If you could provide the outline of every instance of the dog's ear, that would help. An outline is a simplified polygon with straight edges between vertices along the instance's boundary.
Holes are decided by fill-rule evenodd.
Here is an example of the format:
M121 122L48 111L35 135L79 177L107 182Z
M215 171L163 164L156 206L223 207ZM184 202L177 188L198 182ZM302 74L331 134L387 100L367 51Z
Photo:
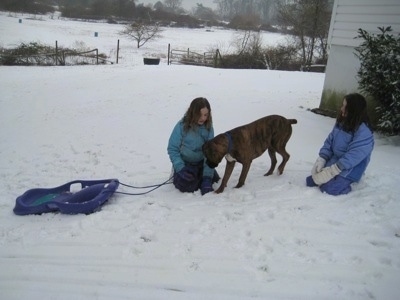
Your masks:
M205 142L202 147L203 155L204 153L206 163L210 168L214 168L217 167L220 161L217 161L215 157L215 152L213 148L214 144L212 140L208 140L210 141Z
M221 161L223 157L224 157L228 150L228 145L229 141L227 139L224 134L221 134L217 136L212 140L213 142L212 148L214 153L215 152L218 153L219 161Z
M208 147L208 141L207 141L202 145L202 149L203 153L207 151Z

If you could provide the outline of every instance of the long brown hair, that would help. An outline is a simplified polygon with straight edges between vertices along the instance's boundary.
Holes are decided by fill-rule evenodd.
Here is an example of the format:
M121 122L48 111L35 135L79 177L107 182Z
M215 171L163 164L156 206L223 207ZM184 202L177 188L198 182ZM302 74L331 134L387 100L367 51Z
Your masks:
M346 115L343 117L340 111L337 117L337 122L342 126L345 131L354 133L359 127L363 122L372 130L369 118L367 112L367 103L365 98L361 95L357 93L353 93L345 96L343 100L346 100L347 104L345 108Z
M184 131L186 132L190 129L195 129L198 125L198 121L200 117L201 109L206 108L208 109L209 113L208 117L205 123L206 128L209 129L212 127L212 120L211 107L207 99L202 97L198 97L193 100L192 101L188 109L183 118L184 127Z

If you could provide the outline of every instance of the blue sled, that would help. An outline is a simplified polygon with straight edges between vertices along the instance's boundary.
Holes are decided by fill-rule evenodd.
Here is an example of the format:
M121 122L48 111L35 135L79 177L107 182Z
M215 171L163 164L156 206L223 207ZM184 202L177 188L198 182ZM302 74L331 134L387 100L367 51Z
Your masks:
M99 209L112 195L117 189L119 185L119 181L116 179L105 179L103 180L92 180L84 181L80 180L72 181L61 186L47 189L41 188L30 189L16 199L16 204L13 211L18 215L39 214L58 211L65 214L89 214ZM77 192L71 192L71 184L81 184L81 189Z

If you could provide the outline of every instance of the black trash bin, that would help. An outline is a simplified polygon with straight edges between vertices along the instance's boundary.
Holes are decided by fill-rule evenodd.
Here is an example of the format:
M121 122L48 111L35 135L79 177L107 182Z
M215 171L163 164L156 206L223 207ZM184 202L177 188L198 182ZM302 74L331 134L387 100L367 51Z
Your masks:
M160 61L160 58L143 58L144 64L147 65L159 65Z

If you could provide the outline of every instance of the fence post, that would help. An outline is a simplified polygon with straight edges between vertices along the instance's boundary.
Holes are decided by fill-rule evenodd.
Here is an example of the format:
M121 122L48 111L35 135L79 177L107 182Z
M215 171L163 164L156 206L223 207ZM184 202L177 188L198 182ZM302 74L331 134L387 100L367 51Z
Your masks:
M98 49L97 48L95 49L96 53L96 63L98 66Z
M218 48L216 51L214 62L214 67L217 67L218 65L218 58L221 58L221 56Z
M171 64L170 63L170 44L168 44L168 50L167 61L167 65Z
M117 47L117 51L116 64L118 64L119 54L119 40L118 38Z
M55 52L56 51L55 60L55 64L57 67L58 63L58 43L56 40Z

